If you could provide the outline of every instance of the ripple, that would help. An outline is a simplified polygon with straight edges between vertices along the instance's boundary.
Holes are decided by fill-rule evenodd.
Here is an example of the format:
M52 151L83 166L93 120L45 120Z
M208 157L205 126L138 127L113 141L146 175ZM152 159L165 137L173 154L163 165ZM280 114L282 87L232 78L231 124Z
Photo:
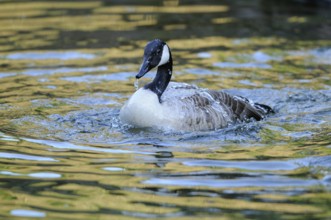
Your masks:
M74 98L70 98L58 99L72 105L83 105L89 107L93 107L92 109L72 111L66 114L53 114L42 118L34 116L26 116L22 118L12 120L14 124L19 126L28 123L35 124L40 131L47 129L50 135L46 138L74 141L80 143L84 142L89 143L130 143L135 144L143 139L145 143L150 143L160 145L176 145L176 141L180 141L182 146L207 146L211 147L233 142L238 143L247 143L261 140L261 131L269 130L287 138L299 139L306 138L312 138L316 133L312 126L326 125L331 123L330 111L331 95L331 90L281 89L283 90L268 89L229 89L225 91L232 95L244 96L249 98L253 98L255 102L264 103L272 107L277 113L260 122L239 123L217 131L209 132L199 132L187 134L170 132L166 134L154 130L134 129L132 130L121 123L119 116L119 107L122 101L125 96L114 93L113 96L108 93L96 93ZM37 106L48 107L49 103L37 102ZM35 136L36 139L44 139L47 137L42 136L43 132L40 132L41 136ZM289 130L286 126L289 124L294 125L293 129ZM104 105L112 105L105 108Z
M93 54L83 53L76 51L69 51L57 52L51 51L48 51L44 52L33 52L13 53L6 56L7 59L18 60L43 60L48 59L63 60L82 59L88 59L86 60L94 59L96 56Z
M330 60L331 54L331 48L319 48L309 51L314 57L314 62L320 64L331 64L331 58Z
M122 96L121 94L113 93L93 93L95 94L91 94L84 96L79 97L74 99L75 98L68 98L58 99L61 101L65 102L69 104L75 104L91 106L100 105L104 106L105 105L120 105L120 103L116 100L122 98Z
M14 216L23 217L28 217L41 218L46 217L46 213L38 211L33 210L17 209L13 209L15 210L11 210L10 214Z
M0 140L6 141L17 142L20 140L16 138L5 134L1 132L0 133Z
M190 74L199 75L218 75L221 73L214 71L210 70L201 68L187 68L189 69L184 69L184 71Z
M106 66L100 66L96 67L83 67L77 68L65 67L50 69L31 69L23 71L22 74L31 76L50 75L60 73L82 72L87 73L85 72L89 72L106 71L108 68Z
M15 176L20 176L21 174L9 171L0 171L1 176L2 175Z
M321 47L323 48L317 48L309 50L291 51L288 52L289 55L296 56L300 56L306 58L310 58L309 60L311 63L311 61L318 64L331 64L331 58L330 60L331 54L331 48L325 47L327 48ZM311 59L312 58L314 59Z
M100 75L90 75L78 76L66 77L62 77L63 80L65 80L73 82L84 82L91 83L103 81L125 81L131 77L134 77L135 73L136 72L121 72L117 73L108 74Z
M26 138L22 138L27 141L40 144L49 146L60 149L67 149L83 151L93 151L106 153L119 154L130 154L134 153L139 154L153 154L153 153L137 151L122 150L118 149L102 148L88 146L78 145L67 142L62 142L47 140L41 140Z
M243 63L225 62L217 62L219 63L214 63L213 65L220 68L253 68L264 69L268 69L272 68L272 66L268 64L262 63L257 63L253 62Z
M35 172L37 173L32 173L28 174L28 176L36 178L60 178L61 176L61 174L54 173L48 172Z
M14 153L0 152L0 158L13 159L31 160L36 161L50 161L54 162L59 161L49 157L35 156L31 155L23 154Z
M251 86L257 86L258 84L246 79L247 80L239 80L238 82L241 84Z
M9 76L14 76L17 74L13 73L6 73L0 72L0 78L11 77Z
M274 60L279 61L283 59L280 57L271 56L261 51L257 51L252 54L253 61L254 60L259 63L265 63L269 61L270 61Z
M103 169L103 170L116 172L117 171L124 171L125 169L124 168L116 167L105 167L101 169Z
M197 57L206 59L207 58L211 58L212 56L213 55L207 52L201 52L197 54Z
M249 170L266 170L270 171L283 170L293 170L298 168L300 166L294 161L251 161L253 160L247 161L235 161L209 160L206 159L202 160L195 160L183 162L184 165L189 166L201 166L206 167L204 166L213 167L226 167L242 169Z
M258 160L240 161L236 161L214 160L204 159L188 160L182 163L184 164L182 165L191 166L213 167L217 167L234 168L248 170L271 171L279 171L284 170L288 171L297 169L304 166L311 167L317 164L320 166L327 166L325 167L331 166L331 156L320 156L318 157L307 157L298 159L284 160L268 160L262 161Z
M196 187L201 186L217 188L227 188L250 187L299 187L317 185L321 182L317 180L292 178L281 176L265 175L263 176L251 177L247 177L232 179L218 179L207 177L201 178L201 176L197 177L188 177L176 178L172 177L158 178L152 178L147 180L143 182L144 184L161 185L175 186Z
M325 185L329 186L331 190L331 174L326 176L325 176L322 181Z

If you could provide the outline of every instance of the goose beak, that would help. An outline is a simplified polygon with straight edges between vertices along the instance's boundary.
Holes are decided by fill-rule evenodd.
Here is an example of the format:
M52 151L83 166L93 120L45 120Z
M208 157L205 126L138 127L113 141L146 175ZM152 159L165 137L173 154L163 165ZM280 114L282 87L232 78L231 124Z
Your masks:
M136 76L137 80L138 79L142 77L153 68L150 64L150 63L151 62L146 59L144 59L139 71L139 72Z

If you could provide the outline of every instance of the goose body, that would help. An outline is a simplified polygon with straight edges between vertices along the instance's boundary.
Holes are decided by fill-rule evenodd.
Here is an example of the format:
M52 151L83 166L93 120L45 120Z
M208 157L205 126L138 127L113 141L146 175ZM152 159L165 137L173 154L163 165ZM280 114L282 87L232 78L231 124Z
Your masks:
M238 121L244 121L253 118L256 120L262 120L272 109L268 106L256 103L245 98L237 96L232 96L224 92L204 89L184 83L170 82L172 71L172 59L170 50L166 43L160 40L155 40L148 43L145 50L143 63L136 78L140 78L153 68L158 67L157 73L153 81L136 91L122 108L120 112L120 119L125 123L138 127L151 127L165 130L188 131L194 131L213 130L225 127Z

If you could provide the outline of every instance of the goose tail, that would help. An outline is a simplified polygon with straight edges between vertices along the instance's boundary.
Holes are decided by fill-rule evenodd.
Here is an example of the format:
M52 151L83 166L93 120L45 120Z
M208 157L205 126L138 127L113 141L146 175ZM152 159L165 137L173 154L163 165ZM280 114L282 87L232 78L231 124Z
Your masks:
M269 106L264 104L262 104L258 103L254 103L253 106L260 112L264 115L266 115L271 114L276 112Z
M234 112L238 114L238 118L241 118L239 119L244 120L248 118L255 118L256 120L260 120L264 118L269 114L274 113L274 111L270 106L263 104L253 102L253 101L241 96L234 96L234 99L237 100L238 104L237 105L236 104L237 108L234 109L233 108ZM240 109L241 109L241 111L237 111ZM237 107L241 107L240 106L242 107L240 108Z

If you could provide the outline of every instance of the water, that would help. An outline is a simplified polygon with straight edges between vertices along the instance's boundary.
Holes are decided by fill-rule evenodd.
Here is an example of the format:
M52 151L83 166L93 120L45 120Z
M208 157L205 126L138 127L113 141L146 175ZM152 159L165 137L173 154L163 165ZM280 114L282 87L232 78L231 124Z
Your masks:
M0 1L0 208L0 219L159 219L330 219L331 189L331 68L330 64L331 28L328 1L319 1L314 5L301 1L234 1L211 1L200 3L189 1L144 1L127 3L102 1L64 2L59 3L46 1L32 2ZM135 76L139 68L145 43L154 38L163 38L170 45L175 63L173 80L244 96L273 107L276 113L262 121L237 124L224 129L207 132L167 132L149 129L138 129L122 124L118 117L120 108L136 89ZM139 87L150 81L154 72L139 80Z

